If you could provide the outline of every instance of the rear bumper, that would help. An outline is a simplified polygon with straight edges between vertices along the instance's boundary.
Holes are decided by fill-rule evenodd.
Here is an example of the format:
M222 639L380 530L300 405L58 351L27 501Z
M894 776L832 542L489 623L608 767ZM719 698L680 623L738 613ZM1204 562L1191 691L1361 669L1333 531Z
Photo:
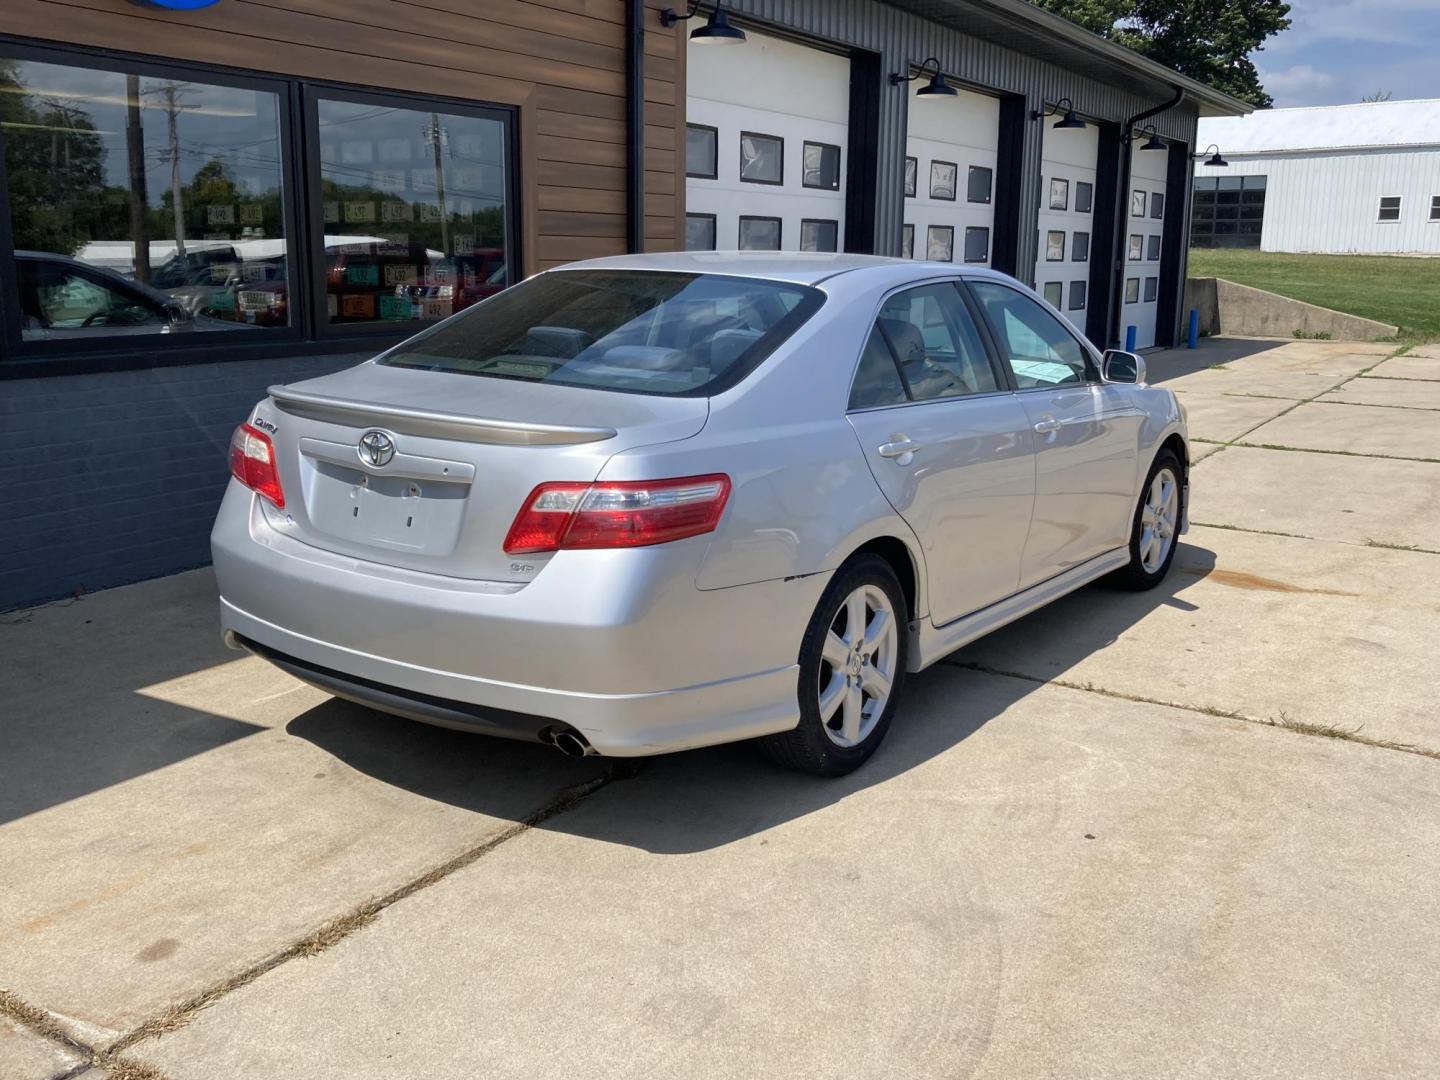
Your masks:
M543 739L547 728L573 727L602 755L639 756L739 740L792 728L798 720L796 658L806 622L826 582L826 575L702 592L693 583L705 538L648 549L561 553L523 588L449 579L369 564L309 547L275 531L254 508L251 494L232 483L211 538L226 637L334 694L409 718L514 738Z

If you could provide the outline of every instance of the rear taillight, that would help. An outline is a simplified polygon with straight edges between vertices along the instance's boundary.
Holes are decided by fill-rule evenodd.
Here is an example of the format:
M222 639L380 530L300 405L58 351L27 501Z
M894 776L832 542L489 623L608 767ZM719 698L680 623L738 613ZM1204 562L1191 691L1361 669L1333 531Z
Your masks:
M241 423L232 436L229 452L229 464L232 475L247 487L270 501L278 508L284 508L285 502L273 445L268 435L247 423Z
M640 482L546 483L534 489L514 521L503 546L507 554L537 553L568 549L614 548L655 545L707 533L716 529L732 486L727 475L716 474Z

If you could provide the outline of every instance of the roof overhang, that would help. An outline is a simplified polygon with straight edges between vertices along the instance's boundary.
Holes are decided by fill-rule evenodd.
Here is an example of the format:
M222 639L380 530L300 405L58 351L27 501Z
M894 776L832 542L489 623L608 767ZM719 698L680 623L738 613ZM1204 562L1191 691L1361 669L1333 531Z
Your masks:
M1026 0L887 0L891 5L973 37L1068 68L1096 80L1126 89L1138 96L1164 100L1179 88L1202 116L1237 116L1253 112L1252 106L1089 31Z

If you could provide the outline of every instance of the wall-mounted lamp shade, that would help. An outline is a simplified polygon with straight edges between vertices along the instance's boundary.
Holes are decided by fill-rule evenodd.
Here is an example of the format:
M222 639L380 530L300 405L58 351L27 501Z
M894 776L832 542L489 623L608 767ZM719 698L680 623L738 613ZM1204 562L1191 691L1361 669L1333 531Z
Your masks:
M1082 129L1087 126L1085 121L1079 117L1073 109L1068 109L1060 120L1056 121L1051 127L1064 130Z
M744 31L731 26L723 9L717 6L704 27L696 28L690 35L690 40L698 44L724 44L729 45L745 43L746 39Z
M1206 150L1214 152L1209 158L1205 160L1204 164L1211 167L1224 167L1228 166L1228 161L1223 158L1217 145L1213 144Z
M926 86L922 87L916 91L916 97L934 98L939 97L952 97L957 96L957 91L947 83L943 73L937 71Z
M1147 141L1139 148L1146 151L1155 150L1168 150L1167 146L1156 133L1152 133Z
M746 40L745 32L731 25L722 7L718 3L708 18L705 26L694 29L689 36L689 40L697 44L716 45L728 45L743 44ZM667 27L673 26L676 22L695 17L699 5L697 0L690 7L688 14L681 16L672 8L666 8L661 13L661 24Z

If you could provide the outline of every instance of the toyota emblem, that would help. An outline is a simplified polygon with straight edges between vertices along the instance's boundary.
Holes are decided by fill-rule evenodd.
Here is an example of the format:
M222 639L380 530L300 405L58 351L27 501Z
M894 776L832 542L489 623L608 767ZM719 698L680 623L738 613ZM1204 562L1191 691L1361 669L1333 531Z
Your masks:
M395 446L393 438L383 431L373 430L362 435L358 445L359 456L363 462L374 467L383 467L393 459L395 452Z

